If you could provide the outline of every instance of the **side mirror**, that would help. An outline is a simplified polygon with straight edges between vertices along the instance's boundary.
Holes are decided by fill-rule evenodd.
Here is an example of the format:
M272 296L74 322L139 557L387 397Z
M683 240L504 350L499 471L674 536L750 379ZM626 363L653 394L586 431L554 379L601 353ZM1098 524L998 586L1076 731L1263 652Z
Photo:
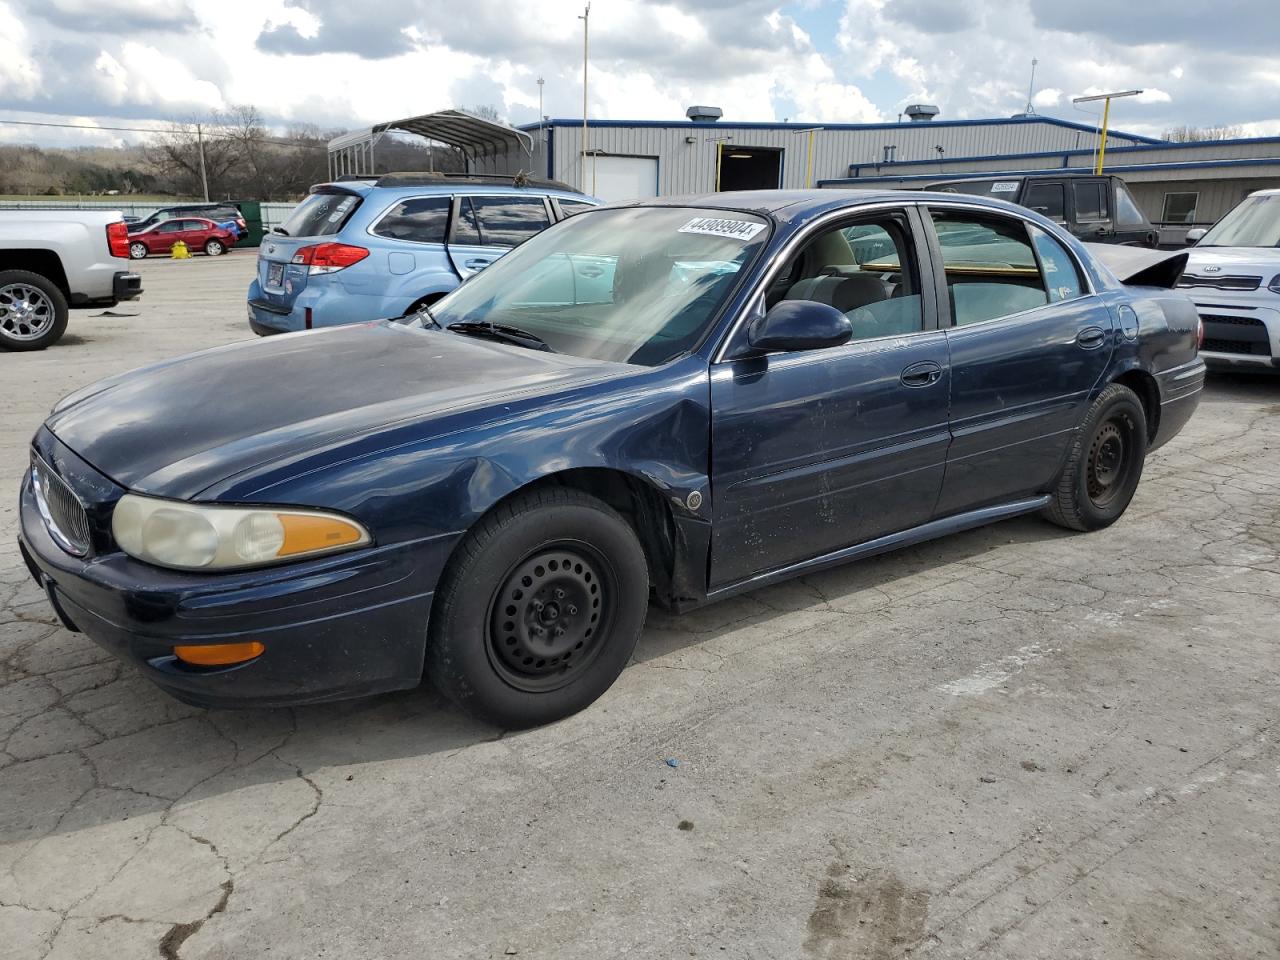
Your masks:
M1188 246L1193 245L1199 242L1207 233L1207 229L1200 227L1189 229L1185 237L1185 241Z
M807 300L785 300L778 303L763 316L753 321L748 328L748 342L753 348L769 351L803 351L842 345L852 339L853 331L849 319L837 309L829 305Z

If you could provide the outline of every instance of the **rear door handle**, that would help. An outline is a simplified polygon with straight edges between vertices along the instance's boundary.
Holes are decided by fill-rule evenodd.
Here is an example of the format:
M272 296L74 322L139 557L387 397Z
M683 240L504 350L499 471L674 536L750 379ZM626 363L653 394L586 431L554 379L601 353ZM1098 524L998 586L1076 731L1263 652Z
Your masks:
M469 269L478 270L483 268L491 264L494 260L483 258L474 258L464 261L464 266Z
M900 379L903 385L910 387L924 387L940 381L942 374L942 368L938 363L931 361L923 361L908 366L901 372Z
M1101 346L1105 340L1105 332L1101 327L1091 326L1083 329L1079 332L1076 339L1079 346L1084 349L1094 349Z

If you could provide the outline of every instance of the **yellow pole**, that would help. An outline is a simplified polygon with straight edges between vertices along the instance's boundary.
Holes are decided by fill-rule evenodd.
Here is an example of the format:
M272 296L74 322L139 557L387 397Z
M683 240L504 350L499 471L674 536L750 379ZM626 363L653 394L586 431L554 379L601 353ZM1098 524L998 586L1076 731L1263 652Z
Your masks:
M808 136L808 145L805 184L806 189L812 186L813 152L816 130L810 129Z
M721 188L721 168L723 152L723 141L717 141L717 155L716 166L715 191L719 192Z
M1095 171L1095 175L1101 175L1103 170L1108 131L1109 113L1111 98L1107 97L1104 102L1104 112L1101 133L1101 141Z

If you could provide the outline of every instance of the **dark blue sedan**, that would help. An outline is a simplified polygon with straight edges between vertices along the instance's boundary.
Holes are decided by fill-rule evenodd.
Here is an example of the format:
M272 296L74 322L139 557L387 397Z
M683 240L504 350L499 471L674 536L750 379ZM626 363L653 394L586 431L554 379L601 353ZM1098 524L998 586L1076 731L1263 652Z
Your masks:
M415 686L424 675L466 710L507 727L545 723L586 707L612 684L632 654L651 599L680 610L797 575L1032 511L1073 530L1098 530L1119 519L1136 491L1146 454L1174 436L1194 413L1203 383L1194 305L1173 290L1183 257L1142 269L1125 284L1077 241L1031 211L977 196L824 191L725 194L587 211L530 240L429 309L407 320L297 334L203 351L98 383L62 400L35 437L21 493L21 551L63 622L133 663L180 700L218 706L305 703Z

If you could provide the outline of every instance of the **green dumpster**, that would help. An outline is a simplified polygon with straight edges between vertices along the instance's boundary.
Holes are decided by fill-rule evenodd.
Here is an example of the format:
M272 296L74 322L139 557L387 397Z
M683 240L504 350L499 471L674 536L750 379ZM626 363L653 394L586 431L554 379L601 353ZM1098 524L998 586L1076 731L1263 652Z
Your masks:
M261 202L253 200L232 201L240 211L245 221L248 231L247 236L238 241L237 247L255 247L259 246L264 235L264 230L261 211Z

